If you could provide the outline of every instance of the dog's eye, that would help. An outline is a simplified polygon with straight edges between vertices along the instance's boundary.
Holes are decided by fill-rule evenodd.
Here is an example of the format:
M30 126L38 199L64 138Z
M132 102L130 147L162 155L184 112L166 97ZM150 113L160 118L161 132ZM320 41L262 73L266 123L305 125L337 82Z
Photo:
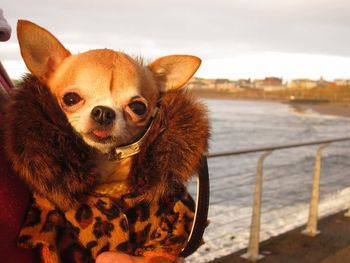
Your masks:
M66 106L72 106L76 104L82 100L82 99L78 94L73 92L68 92L70 93L66 93L63 97L63 101Z
M147 111L147 107L144 102L139 101L135 101L128 104L129 108L133 111L132 112L139 116L143 116Z

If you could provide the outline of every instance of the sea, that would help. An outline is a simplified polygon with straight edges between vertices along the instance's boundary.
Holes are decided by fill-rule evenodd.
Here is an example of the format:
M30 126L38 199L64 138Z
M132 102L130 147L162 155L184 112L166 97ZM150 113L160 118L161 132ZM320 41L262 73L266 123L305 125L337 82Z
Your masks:
M301 112L287 104L275 102L203 99L209 110L211 134L209 153L225 151L234 151L247 149L298 143L346 137L350 136L350 119L343 117L331 116L317 113L311 110ZM261 152L228 157L208 159L211 189L210 194L209 219L210 223L205 232L204 239L205 243L192 255L185 262L208 262L247 247L249 236L252 200L255 183L257 164ZM277 150L267 157L264 163L261 228L260 240L265 240L283 233L307 223L316 153L319 146L309 146L297 148ZM320 193L319 218L350 208L350 142L339 142L331 144L324 149L322 155ZM189 183L190 191L195 195L195 179Z

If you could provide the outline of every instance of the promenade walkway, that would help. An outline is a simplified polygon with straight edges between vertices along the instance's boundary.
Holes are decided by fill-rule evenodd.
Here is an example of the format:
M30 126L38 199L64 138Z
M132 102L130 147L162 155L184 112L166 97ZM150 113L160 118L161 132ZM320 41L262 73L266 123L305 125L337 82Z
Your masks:
M345 211L327 217L320 220L318 228L322 233L315 237L310 237L303 235L300 232L306 227L302 227L291 231L261 243L260 248L261 253L266 256L258 262L265 263L350 263L350 218L344 216ZM216 260L211 263L247 263L248 261L239 257L246 251L243 250Z

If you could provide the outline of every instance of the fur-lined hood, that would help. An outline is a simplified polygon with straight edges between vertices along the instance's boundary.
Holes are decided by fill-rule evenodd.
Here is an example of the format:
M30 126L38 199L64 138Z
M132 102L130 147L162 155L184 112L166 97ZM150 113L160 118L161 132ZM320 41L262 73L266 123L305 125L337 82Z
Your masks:
M65 115L57 103L56 99L44 85L32 75L27 75L12 93L10 101L5 108L4 131L3 131L5 151L14 169L34 191L47 198L59 207L65 209L75 207L83 197L93 189L98 172L94 164L95 150L86 144L69 123ZM197 102L186 92L178 90L164 93L160 101L160 109L155 119L151 130L139 154L135 157L128 183L136 193L157 196L170 193L187 181L190 176L197 170L201 156L206 152L209 133L206 107Z

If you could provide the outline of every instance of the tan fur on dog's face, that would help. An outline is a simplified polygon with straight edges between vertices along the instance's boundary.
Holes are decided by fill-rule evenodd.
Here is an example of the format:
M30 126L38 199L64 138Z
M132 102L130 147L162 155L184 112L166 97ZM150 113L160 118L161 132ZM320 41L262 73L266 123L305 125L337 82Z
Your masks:
M112 147L129 143L142 132L150 117L155 107L159 92L151 73L148 69L144 67L125 54L106 49L104 50L95 50L66 58L48 80L48 85L58 100L62 108L65 112L71 124L79 134L81 134L86 142L104 152L106 152ZM91 113L93 108L98 105L105 106L115 111L116 117L112 125L105 127L97 124L91 117ZM135 101L140 101L147 106L147 112L140 117L131 111L129 105ZM78 103L70 107L66 106L63 101L64 95L72 92L76 93L83 99ZM109 134L109 139L101 141L92 134L96 130L102 130Z
M105 153L113 147L130 143L139 137L143 132L153 112L160 93L170 89L182 88L198 68L201 62L197 57L185 55L175 55L162 57L147 66L145 66L123 53L107 49L93 50L76 55L71 55L57 39L46 30L28 21L20 20L17 29L17 33L23 59L31 72L50 88L51 92L55 95L61 107L66 114L69 121L74 128L83 138L87 143ZM103 122L95 116L100 116L102 107L107 112L102 116L108 116L108 122Z

